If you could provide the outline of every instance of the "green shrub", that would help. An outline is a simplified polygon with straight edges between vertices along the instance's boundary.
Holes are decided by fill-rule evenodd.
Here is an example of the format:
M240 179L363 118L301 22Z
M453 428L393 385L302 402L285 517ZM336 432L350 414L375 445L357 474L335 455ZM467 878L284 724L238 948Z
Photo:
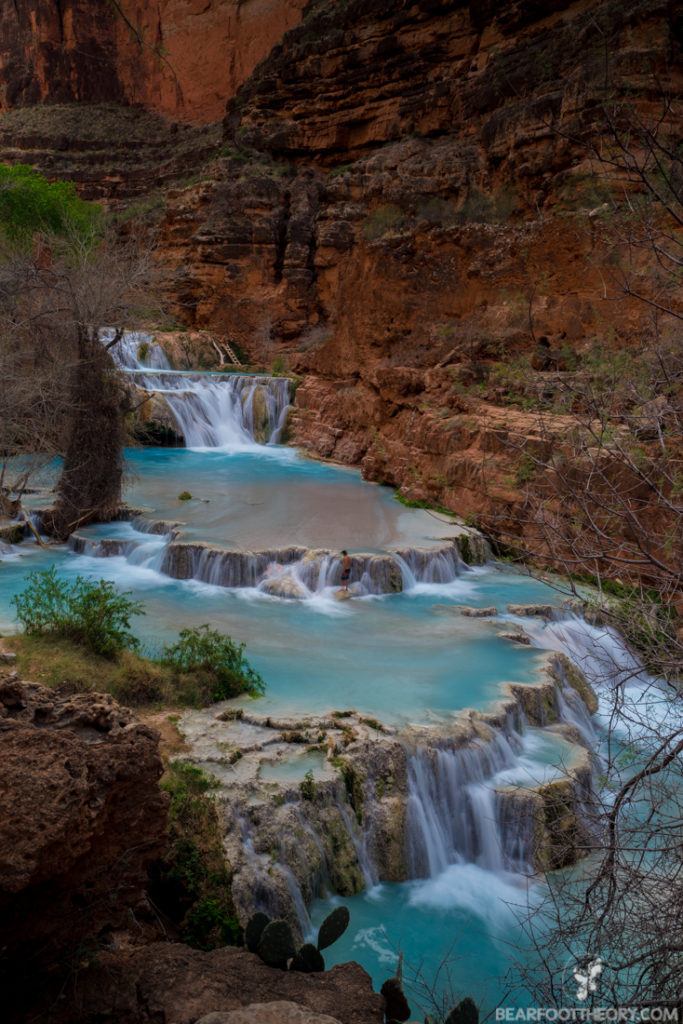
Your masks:
M299 788L301 795L304 800L311 801L315 799L316 791L317 787L315 781L313 771L309 769L305 774L304 778L300 783Z
M515 475L515 482L518 486L522 486L532 480L536 476L537 465L535 460L527 453L523 453L520 458Z
M128 593L120 593L112 582L103 580L91 581L79 576L71 583L57 576L55 566L48 569L31 573L24 591L12 599L18 618L27 634L35 636L48 635L67 639L97 655L113 659L124 650L136 649L140 644L130 631L130 620L133 615L145 614L142 603L130 599Z
M195 765L180 761L171 762L161 786L169 795L169 843L163 863L157 868L152 880L152 894L158 906L178 925L182 940L196 948L207 950L231 944L241 944L242 934L232 901L230 869L225 859L220 822L215 803L210 794L217 782Z
M71 231L83 237L91 236L97 229L101 216L100 207L79 199L73 182L61 181L51 182L28 166L20 164L12 166L0 163L0 231L12 241L28 242L36 232L58 235L64 235Z
M229 636L222 634L205 624L199 627L187 628L181 631L175 644L166 646L161 659L180 673L190 673L207 677L210 683L212 699L216 701L228 699L244 693L263 695L265 684L260 674L253 669L244 655L245 645L235 643Z

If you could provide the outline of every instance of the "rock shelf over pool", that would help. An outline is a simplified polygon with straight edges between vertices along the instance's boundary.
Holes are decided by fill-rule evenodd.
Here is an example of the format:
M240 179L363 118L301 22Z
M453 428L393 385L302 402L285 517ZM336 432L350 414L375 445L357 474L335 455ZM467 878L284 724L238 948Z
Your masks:
M591 757L575 724L576 715L595 707L595 697L587 681L563 654L547 654L534 684L502 684L500 700L488 711L465 711L439 726L396 728L351 710L312 716L269 716L233 703L185 714L178 725L189 749L188 758L215 777L225 832L226 855L233 869L233 899L243 921L257 908L287 919L303 934L308 928L307 907L323 887L348 896L381 881L401 881L430 873L429 838L418 814L420 801L453 800L453 808L442 808L441 822L452 832L447 839L462 855L495 869L520 871L527 874L572 863L580 857L587 840L580 809L591 805ZM495 830L498 862L487 865L477 820L478 806L467 797L473 786L486 803L487 824ZM530 779L523 775L519 756L530 738L546 744L552 752L549 763Z
M141 564L141 548L145 546L156 568L165 575L178 580L192 579L227 588L259 588L264 594L287 599L304 599L312 593L341 584L341 559L339 553L328 549L311 549L298 545L257 550L235 550L200 541L190 542L182 540L182 523L160 520L150 520L136 514L130 521L130 531L124 535L107 536L99 526L95 531L81 531L72 535L68 545L77 554L86 554L96 557L125 557ZM355 594L392 594L410 588L419 582L450 583L471 565L484 563L490 555L485 539L475 531L464 531L434 546L392 549L383 553L357 552L351 555L351 592ZM151 536L167 541L163 549L148 546Z

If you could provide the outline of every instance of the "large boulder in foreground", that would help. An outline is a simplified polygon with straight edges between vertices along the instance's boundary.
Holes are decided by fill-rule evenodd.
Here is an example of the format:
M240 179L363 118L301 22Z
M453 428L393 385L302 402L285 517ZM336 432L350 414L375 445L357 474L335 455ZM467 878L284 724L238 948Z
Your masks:
M79 973L76 979L75 1003L79 1008L79 1021L89 1024L194 1024L209 1015L217 1014L216 1020L233 1021L228 1012L264 1003L293 1003L302 1010L302 1021L316 1022L316 1016L303 1016L303 1010L346 1024L380 1024L384 1019L384 998L373 991L370 977L357 963L347 963L317 974L281 971L267 966L256 956L241 948L226 947L208 952L192 949L180 943L151 943L129 952L102 953L91 967ZM253 1016L255 1024L262 1017Z
M19 681L14 674L0 678L0 976L3 991L12 990L21 1002L23 986L31 992L44 969L61 965L105 929L119 927L134 906L144 899L148 864L159 855L163 845L166 821L166 798L157 786L162 770L157 734L108 696L95 694L60 695L49 688Z

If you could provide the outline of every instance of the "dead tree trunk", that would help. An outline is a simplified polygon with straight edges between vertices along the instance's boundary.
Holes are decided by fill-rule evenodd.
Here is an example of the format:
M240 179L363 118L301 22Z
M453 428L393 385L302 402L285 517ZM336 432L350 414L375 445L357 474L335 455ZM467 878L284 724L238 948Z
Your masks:
M44 529L58 540L65 540L77 528L93 522L110 521L120 510L123 470L123 452L125 444L125 416L127 405L123 391L118 385L115 367L108 350L100 341L94 329L78 328L78 354L71 389L71 423L62 472L57 487L57 500L44 519Z

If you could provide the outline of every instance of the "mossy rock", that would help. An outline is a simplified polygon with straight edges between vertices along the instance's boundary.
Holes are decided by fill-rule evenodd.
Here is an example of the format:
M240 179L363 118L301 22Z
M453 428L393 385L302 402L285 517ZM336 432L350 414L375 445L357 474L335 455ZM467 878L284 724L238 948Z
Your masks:
M598 709L598 700L596 694L587 680L583 672L564 654L557 655L562 665L566 681L580 696L588 709L592 714L596 713Z

